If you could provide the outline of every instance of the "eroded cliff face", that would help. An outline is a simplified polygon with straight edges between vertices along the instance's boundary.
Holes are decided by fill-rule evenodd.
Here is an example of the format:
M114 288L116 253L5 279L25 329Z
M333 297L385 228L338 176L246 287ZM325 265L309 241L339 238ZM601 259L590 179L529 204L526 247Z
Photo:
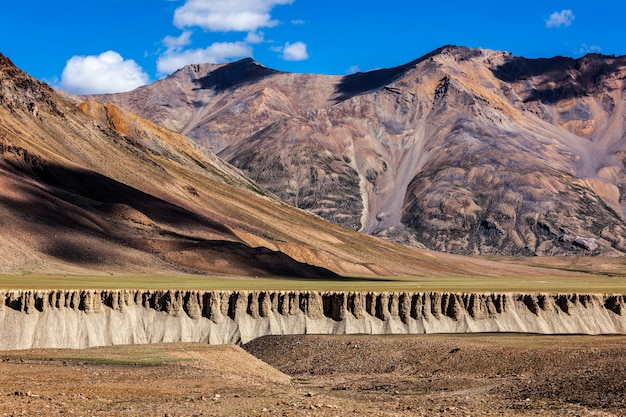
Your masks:
M297 334L393 334L495 332L566 333L591 334L626 333L626 295L430 293L286 292L258 291L252 292L210 291L66 290L54 291L15 290L0 292L0 349L57 348L83 348L95 346L168 342L204 342L212 344L243 343L264 335Z

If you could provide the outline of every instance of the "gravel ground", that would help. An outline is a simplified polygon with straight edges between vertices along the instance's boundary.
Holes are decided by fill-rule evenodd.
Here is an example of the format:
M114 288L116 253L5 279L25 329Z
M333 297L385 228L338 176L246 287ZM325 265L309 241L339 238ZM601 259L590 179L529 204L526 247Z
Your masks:
M626 415L626 338L599 336L499 335L437 335L386 337L351 336L345 337L313 336L266 337L255 340L243 347L249 352L296 379L301 384L310 384L322 393L342 397L359 412L360 407L369 405L378 409L373 415L387 416L400 415L429 415L612 416Z
M211 346L199 344L171 344L140 346L123 346L82 350L40 350L0 352L0 416L263 416L626 416L626 337L625 336L437 335L372 337L368 336L289 336L260 338L244 346Z

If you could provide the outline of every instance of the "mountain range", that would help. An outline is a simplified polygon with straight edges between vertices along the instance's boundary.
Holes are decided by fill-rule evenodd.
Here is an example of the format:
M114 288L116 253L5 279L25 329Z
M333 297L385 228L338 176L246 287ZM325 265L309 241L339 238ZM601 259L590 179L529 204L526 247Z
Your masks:
M595 55L580 58L523 59L501 52L447 46L401 67L343 76L292 74L268 69L250 59L219 65L194 65L126 94L76 97L56 90L24 73L0 53L0 274L184 273L222 275L323 277L405 275L418 276L499 276L503 274L543 274L535 268L449 254L558 255L622 255L626 250L625 216L626 166L625 102L626 58Z
M497 51L446 46L402 66L343 76L292 74L269 69L250 59L220 65L204 64L186 66L165 78L127 93L81 97L116 105L168 129L182 133L236 167L263 188L294 206L304 209L346 228L379 236L404 244L458 254L543 255L619 255L626 252L626 58L593 54L578 59L566 58L528 59Z
M77 102L16 68L8 58L0 54L0 255L0 274L23 276L26 281L31 274L69 274L73 276L121 274L157 274L172 277L188 274L219 276L279 276L308 278L351 276L478 276L523 273L531 275L541 273L529 268L470 259L412 248L346 229L290 205L252 181L235 168L183 135L166 129L114 105L90 101Z

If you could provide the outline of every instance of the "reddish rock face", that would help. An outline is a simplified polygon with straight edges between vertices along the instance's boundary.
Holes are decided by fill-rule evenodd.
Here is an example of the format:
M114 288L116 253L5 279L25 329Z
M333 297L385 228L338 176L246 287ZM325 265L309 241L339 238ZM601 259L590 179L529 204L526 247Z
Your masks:
M600 254L626 251L625 97L626 57L589 55L577 60L568 58L526 59L495 51L445 47L401 67L338 77L271 71L248 59L225 65L195 65L181 69L169 77L129 93L98 97L128 108L164 126L183 132L240 168L253 179L292 204L311 211L340 225L415 245L464 254L498 253L520 255Z

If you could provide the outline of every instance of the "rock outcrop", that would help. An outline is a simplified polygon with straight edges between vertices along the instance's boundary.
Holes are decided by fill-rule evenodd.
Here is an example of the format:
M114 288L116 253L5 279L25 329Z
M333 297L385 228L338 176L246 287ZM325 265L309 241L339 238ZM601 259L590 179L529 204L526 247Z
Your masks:
M315 292L243 291L237 292L223 291L55 290L49 291L13 290L0 292L0 349L57 348L84 348L94 346L167 342L204 342L212 344L243 343L264 335L299 334L388 334L498 332L525 332L555 334L626 334L626 295L433 293Z

